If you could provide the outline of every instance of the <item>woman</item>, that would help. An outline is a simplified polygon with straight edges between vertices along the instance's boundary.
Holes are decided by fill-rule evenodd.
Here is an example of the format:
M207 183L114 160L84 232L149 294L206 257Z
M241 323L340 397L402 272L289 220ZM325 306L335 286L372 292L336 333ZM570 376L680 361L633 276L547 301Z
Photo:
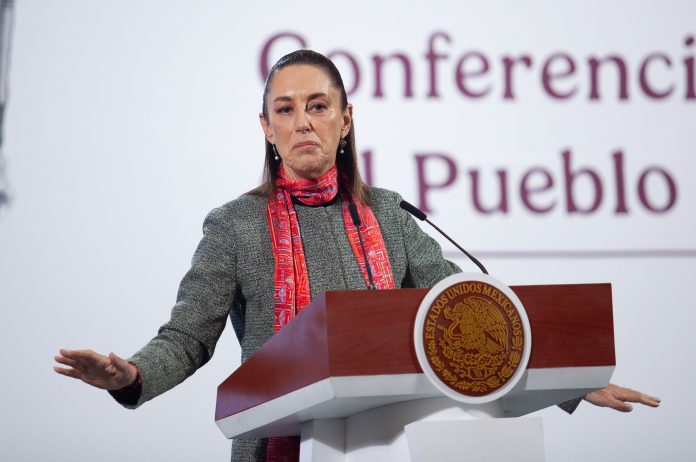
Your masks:
M339 72L330 60L310 50L299 50L283 57L272 67L265 85L260 121L266 138L265 181L260 187L211 212L204 223L204 235L193 258L191 267L182 281L170 321L161 327L157 336L127 361L112 353L105 357L89 350L61 350L55 361L68 367L55 367L56 372L107 390L124 406L134 408L178 384L209 360L229 315L241 345L243 362L317 295L329 290L408 287L428 287L460 269L443 258L439 245L419 228L411 217L399 208L400 197L394 192L365 186L357 169L352 111ZM234 440L233 461L283 460L283 452L298 452L298 439L274 438L267 440ZM614 386L586 397L597 404L620 408L629 400L657 406L657 399ZM355 207L360 218L359 231L351 215L351 207Z

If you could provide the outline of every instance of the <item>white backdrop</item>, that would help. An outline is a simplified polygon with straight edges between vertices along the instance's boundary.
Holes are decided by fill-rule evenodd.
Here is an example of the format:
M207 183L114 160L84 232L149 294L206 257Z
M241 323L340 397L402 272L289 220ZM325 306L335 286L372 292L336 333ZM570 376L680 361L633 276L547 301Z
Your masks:
M0 454L2 460L118 461L123 460L228 460L230 447L213 422L215 387L239 364L239 348L230 328L224 332L213 360L185 383L132 413L117 406L108 395L52 373L52 357L61 346L129 355L145 343L165 320L200 235L200 226L207 211L256 186L261 173L263 141L257 118L261 102L261 53L272 36L292 32L319 52L343 51L336 59L350 88L356 78L346 54L356 61L361 76L352 98L360 151L371 151L373 183L396 190L418 205L422 188L433 218L486 263L491 273L510 284L582 282L613 282L617 367L613 381L662 396L659 410L640 408L626 415L583 404L572 417L553 407L543 411L548 461L693 460L693 330L696 320L691 284L696 266L696 129L695 25L696 5L691 1L645 2L448 2L437 0L415 4L357 1L342 5L324 2L120 1L17 1L4 152L13 201L0 224L0 315L2 356ZM481 208L495 208L500 198L499 176L507 176L507 209L485 214L476 209L472 184L477 174ZM392 57L382 65L379 97L376 60L399 52L411 64L411 97L405 94L403 63ZM600 65L593 97L592 58L619 57L626 66L624 95L615 63ZM298 46L296 39L283 38L270 45L271 61ZM591 209L597 191L588 168L603 186L596 210L586 213L569 212L568 194L578 208ZM435 33L434 50L444 57L428 60L429 40ZM446 252L466 269L475 269L445 245ZM455 178L448 187L434 188L452 174ZM524 202L536 207L551 210L535 214ZM435 70L435 90L431 89L431 64ZM563 100L550 94L575 92ZM422 161L420 188L417 155Z

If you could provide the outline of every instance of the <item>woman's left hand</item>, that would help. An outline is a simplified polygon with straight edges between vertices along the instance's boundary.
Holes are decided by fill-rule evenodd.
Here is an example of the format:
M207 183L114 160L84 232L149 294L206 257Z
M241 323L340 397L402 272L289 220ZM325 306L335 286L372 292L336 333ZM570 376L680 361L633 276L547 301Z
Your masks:
M661 401L660 398L648 395L641 392L613 384L609 384L607 387L587 394L584 399L593 404L602 407L609 407L618 411L624 412L628 412L632 411L633 407L630 403L640 403L652 407L658 407Z

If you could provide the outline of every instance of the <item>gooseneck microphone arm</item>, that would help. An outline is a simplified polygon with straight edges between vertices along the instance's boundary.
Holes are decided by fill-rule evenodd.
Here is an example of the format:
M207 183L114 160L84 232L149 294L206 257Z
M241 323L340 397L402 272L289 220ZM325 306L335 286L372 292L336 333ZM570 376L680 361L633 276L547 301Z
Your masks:
M402 200L400 203L400 207L408 212L415 217L422 221L425 221L438 231L442 235L461 251L474 263L475 263L484 274L488 274L486 268L474 257L452 239L438 227L429 220L427 219L427 215L422 211L416 207L406 201Z
M351 216L354 225L355 225L359 239L360 246L362 251L365 263L366 270L368 277L369 282L368 289L376 289L374 282L372 273L368 257L366 253L361 234L360 229L361 220L354 202L350 201L348 204L349 212Z

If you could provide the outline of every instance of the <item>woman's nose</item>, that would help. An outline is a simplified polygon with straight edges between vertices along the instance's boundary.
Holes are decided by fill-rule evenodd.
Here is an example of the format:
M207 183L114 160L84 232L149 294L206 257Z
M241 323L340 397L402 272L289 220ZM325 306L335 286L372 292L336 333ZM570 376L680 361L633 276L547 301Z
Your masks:
M311 125L308 115L303 111L297 111L295 119L295 128L296 132L301 133L306 133L312 130Z

